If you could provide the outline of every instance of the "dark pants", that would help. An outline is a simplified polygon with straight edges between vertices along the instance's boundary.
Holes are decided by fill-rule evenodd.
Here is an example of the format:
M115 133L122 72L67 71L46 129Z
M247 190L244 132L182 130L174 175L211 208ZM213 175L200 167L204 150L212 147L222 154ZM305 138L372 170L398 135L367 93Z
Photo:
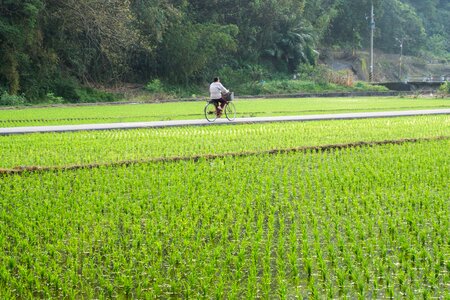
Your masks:
M216 109L219 105L221 109L222 108L223 108L226 102L223 98L219 98L221 99L212 99L212 102L213 100L215 107L216 105Z

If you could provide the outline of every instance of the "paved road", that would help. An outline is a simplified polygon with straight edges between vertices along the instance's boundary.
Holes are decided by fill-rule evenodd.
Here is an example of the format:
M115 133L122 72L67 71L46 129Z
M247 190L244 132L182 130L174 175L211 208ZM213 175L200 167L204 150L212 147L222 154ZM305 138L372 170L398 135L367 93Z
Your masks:
M67 125L57 126L42 126L22 127L0 128L0 135L8 135L34 133L57 132L83 131L88 130L101 130L124 129L149 128L190 126L210 126L220 124L247 124L252 123L275 122L300 121L334 120L353 119L376 118L427 115L450 114L450 109L435 109L431 110L421 110L397 111L350 113L295 116L264 117L242 118L238 118L231 122L225 119L216 120L213 124L204 119L198 120L185 120L165 121L143 122L114 123L102 124Z

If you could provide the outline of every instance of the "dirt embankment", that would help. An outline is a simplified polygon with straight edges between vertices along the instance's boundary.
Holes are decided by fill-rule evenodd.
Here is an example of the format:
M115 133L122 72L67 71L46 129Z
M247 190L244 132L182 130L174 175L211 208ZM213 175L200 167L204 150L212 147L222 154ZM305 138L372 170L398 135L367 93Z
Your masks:
M450 62L440 62L426 61L425 59L404 55L400 57L400 54L387 54L375 51L374 56L374 81L379 82L391 82L408 80L426 81L426 78L432 77L436 80L442 77L450 78ZM329 52L324 55L321 62L329 66L336 71L349 70L353 73L355 80L367 81L369 79L370 61L370 54L367 52L356 52L352 53L338 52Z

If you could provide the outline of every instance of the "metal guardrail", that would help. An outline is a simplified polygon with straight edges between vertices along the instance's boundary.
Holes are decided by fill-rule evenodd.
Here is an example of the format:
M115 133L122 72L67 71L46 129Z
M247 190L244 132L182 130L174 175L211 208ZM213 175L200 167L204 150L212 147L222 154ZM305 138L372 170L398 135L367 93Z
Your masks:
M446 74L448 75L421 75L409 76L405 79L405 83L412 82L429 82L434 83L450 81L450 74Z

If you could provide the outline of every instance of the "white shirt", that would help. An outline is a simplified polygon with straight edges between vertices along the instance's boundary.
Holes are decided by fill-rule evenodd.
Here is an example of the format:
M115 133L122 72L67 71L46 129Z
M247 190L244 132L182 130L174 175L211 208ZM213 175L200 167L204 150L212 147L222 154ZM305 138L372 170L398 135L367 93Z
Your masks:
M210 84L210 89L209 87L210 93L210 99L218 99L222 98L222 93L228 93L229 91L219 82L214 82Z

